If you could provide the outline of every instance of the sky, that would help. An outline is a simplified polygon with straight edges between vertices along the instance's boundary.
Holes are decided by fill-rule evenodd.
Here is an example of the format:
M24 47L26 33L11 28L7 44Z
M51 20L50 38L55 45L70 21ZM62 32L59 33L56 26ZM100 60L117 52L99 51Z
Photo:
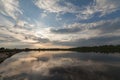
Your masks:
M0 0L0 47L13 48L26 48L24 47L36 48L40 47L44 48L49 47L47 48L58 47L69 47L86 46L107 45L118 45L120 41L120 0Z

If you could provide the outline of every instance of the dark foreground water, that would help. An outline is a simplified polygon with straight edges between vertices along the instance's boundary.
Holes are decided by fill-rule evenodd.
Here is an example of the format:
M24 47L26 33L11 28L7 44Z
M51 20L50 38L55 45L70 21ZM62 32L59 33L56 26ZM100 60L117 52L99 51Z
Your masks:
M0 80L120 80L120 54L114 53L116 54L112 54L94 53L88 53L70 52L66 52L58 51L51 52L47 51L45 52L22 52L14 55L10 58L6 59L1 65L0 63Z

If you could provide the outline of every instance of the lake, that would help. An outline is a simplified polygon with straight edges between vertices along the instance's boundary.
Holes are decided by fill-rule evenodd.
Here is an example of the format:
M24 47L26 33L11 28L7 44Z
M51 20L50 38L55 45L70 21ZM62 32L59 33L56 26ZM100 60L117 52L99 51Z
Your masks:
M36 52L32 51L30 52L23 52L16 54L11 57L7 59L2 63L0 65L0 80L120 80L120 54L118 53L113 53L115 54L109 53L110 54L100 53L84 53L78 52L60 51L46 51Z

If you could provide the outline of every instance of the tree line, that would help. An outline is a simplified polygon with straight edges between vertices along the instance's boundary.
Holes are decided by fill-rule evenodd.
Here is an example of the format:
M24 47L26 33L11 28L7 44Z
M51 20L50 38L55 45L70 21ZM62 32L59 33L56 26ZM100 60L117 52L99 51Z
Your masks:
M120 52L120 45L104 45L100 46L89 46L81 47L67 48L42 48L32 49L28 48L22 49L15 49L17 48L13 49L10 49L2 47L0 48L0 52L15 52L28 51L72 51L85 52L102 52L111 53L116 52Z

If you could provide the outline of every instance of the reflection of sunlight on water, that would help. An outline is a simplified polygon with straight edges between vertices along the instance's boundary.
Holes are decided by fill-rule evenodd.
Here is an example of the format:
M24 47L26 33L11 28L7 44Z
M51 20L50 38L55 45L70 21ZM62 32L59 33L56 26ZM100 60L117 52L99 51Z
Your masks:
M66 54L70 52L27 52L29 53L24 52L22 53L20 53L15 55L8 59L0 65L0 75L2 75L4 77L11 77L17 75L19 75L25 73L24 75L27 74L24 80L31 80L27 78L26 77L35 76L39 75L38 74L42 76L50 76L49 71L51 69L55 67L71 67L69 66L73 67L77 66L83 70L86 70L90 72L99 71L103 71L101 72L107 71L107 67L105 66L109 65L103 62L97 62L92 60L88 60L90 59L83 61L85 60L80 60L75 58L71 58L67 57L68 58L63 57L59 58L54 58L53 55L62 54ZM113 65L116 66L117 65L118 67L117 63L116 65ZM35 79L30 79L33 80ZM18 80L20 80L19 78ZM36 75L33 75L34 74Z

